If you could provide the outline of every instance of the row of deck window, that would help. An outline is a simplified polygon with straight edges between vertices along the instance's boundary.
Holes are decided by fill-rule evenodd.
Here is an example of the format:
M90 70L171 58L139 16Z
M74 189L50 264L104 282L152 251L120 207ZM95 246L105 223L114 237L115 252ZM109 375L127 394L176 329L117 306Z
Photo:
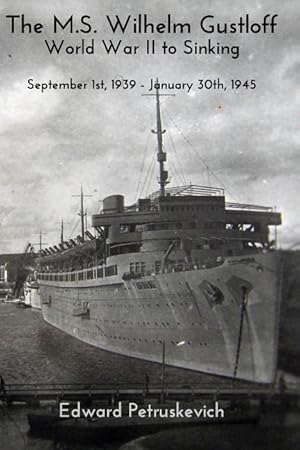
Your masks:
M38 280L67 282L70 281L79 281L90 280L117 275L118 271L117 270L117 265L113 265L109 266L95 268L92 268L80 271L74 271L66 273L38 273Z
M187 211L202 211L200 212L209 211L223 211L224 209L224 205L217 206L215 205L177 205L175 206L162 206L160 207L161 211L172 212L177 212L182 211L180 212Z
M180 229L197 229L195 228L204 229L211 229L224 230L225 226L223 222L210 222L200 223L196 222L186 223L178 222L176 223L155 223L144 225L144 231L154 231Z

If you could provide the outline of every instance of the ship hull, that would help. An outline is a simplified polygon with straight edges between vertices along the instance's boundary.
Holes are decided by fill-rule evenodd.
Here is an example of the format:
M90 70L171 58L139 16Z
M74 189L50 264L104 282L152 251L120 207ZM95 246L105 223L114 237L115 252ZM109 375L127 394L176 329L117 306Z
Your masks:
M277 253L270 252L265 254L227 258L222 265L208 269L207 268L145 276L138 279L123 280L118 276L100 280L64 283L40 281L40 292L42 303L42 312L45 321L74 337L93 346L120 354L161 363L164 346L165 360L166 364L218 375L243 379L255 382L269 383L274 380L277 362L278 334L278 323L281 297L280 280L280 260Z

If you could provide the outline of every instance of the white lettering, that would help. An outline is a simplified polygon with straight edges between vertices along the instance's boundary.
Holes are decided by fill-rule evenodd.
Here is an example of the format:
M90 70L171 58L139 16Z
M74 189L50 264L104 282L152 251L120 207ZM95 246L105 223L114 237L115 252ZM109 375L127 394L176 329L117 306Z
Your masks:
M62 418L70 418L69 409L70 408L65 408L65 406L69 406L69 403L65 402L59 404L59 417Z

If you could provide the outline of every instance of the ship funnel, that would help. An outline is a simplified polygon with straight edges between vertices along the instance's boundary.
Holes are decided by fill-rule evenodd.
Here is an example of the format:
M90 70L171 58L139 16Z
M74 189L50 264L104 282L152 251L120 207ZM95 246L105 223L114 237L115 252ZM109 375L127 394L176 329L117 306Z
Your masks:
M106 197L103 201L103 213L107 214L122 213L124 212L124 196L120 195L113 195Z

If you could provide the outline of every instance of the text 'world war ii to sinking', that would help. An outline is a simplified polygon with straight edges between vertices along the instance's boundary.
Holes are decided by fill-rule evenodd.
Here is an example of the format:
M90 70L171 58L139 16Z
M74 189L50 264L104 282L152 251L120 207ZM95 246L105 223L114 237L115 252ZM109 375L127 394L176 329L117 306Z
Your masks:
M220 20L214 15L203 15L190 22L177 21L172 14L168 14L158 21L153 21L147 14L127 15L105 15L99 18L86 15L77 17L73 14L64 18L54 15L45 23L32 21L23 14L8 14L4 17L8 32L12 34L33 35L40 35L47 34L47 39L43 39L43 43L49 55L92 55L96 54L113 55L126 55L130 56L139 55L229 55L233 59L237 59L240 55L240 46L237 41L233 43L232 36L245 35L273 35L277 30L278 26L277 19L278 15L269 13L253 20L248 13L229 21ZM193 39L184 39L188 36ZM203 39L204 35L210 38ZM97 33L101 33L98 39Z

